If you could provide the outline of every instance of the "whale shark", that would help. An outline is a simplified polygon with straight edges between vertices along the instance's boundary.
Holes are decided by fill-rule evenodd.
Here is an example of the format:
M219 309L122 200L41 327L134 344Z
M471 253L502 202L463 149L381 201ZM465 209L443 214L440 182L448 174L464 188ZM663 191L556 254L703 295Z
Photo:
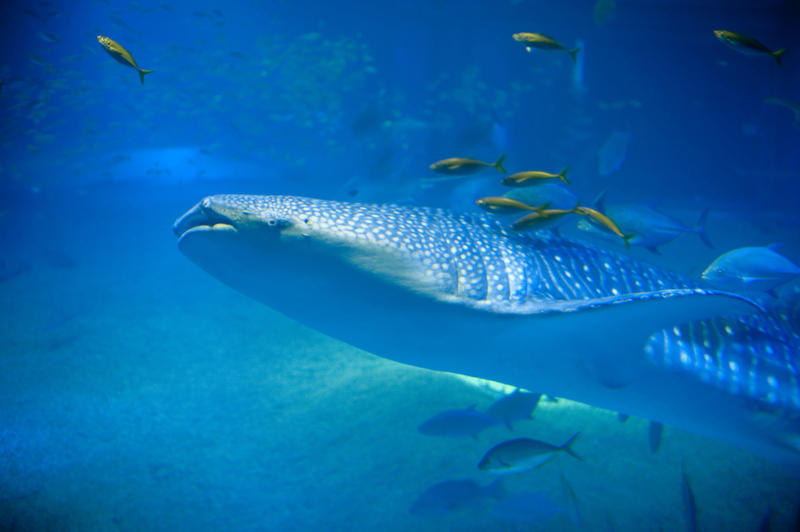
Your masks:
M181 252L217 279L303 324L376 355L405 364L495 381L642 417L732 444L800 472L800 389L798 383L798 336L782 320L742 295L723 291L614 251L545 231L525 234L512 231L488 215L421 207L342 202L300 197L225 194L206 197L177 220L173 227Z

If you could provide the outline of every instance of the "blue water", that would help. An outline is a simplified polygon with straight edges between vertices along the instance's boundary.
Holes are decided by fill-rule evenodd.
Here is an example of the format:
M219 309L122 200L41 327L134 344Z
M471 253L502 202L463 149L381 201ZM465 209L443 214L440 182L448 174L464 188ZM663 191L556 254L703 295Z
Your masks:
M680 471L685 463L697 504L699 530L756 530L771 507L773 531L796 528L800 479L767 460L723 443L667 427L657 454L648 446L648 419L617 420L617 414L564 400L541 402L532 420L487 429L477 439L429 437L416 432L419 424L443 410L489 406L497 393L446 375L390 362L315 332L226 287L179 254L171 228L173 221L205 195L217 193L297 194L337 200L391 202L473 211L475 198L503 193L497 172L458 182L429 183L431 162L458 155L493 162L504 152L508 170L568 170L573 189L584 204L606 189L607 201L655 205L689 225L708 207L711 250L692 234L662 246L660 255L602 240L597 242L693 277L721 253L739 246L782 243L781 254L800 262L797 206L800 172L800 130L791 110L764 99L800 100L800 5L777 1L617 2L606 21L594 21L595 2L478 1L338 2L41 1L0 3L0 417L0 530L531 530L686 530ZM538 493L556 506L525 515L544 516L536 524L498 519L492 497L480 498L444 515L417 516L408 512L417 497L436 482L467 478L486 486L493 480L475 467L485 450L507 438L529 437L560 444L578 429L583 433L575 448L585 463L563 455L540 469L507 478L507 493ZM726 48L711 31L725 28L755 37L771 49L789 48L780 68L770 56L751 57ZM510 35L523 30L551 35L569 49L582 40L581 74L565 52L526 51ZM598 175L598 151L615 131L631 135L614 173ZM96 35L107 35L127 48L141 68L154 70L141 85L136 71L115 61L97 44ZM575 524L561 474L575 491L582 521ZM565 235L589 238L569 223Z

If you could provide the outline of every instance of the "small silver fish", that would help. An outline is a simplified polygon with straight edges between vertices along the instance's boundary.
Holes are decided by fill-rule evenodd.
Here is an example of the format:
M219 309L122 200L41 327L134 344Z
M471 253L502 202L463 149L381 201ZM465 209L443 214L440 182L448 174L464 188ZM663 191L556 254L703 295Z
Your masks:
M626 157L631 138L631 133L626 131L614 131L603 144L598 152L598 175L605 177L619 170L624 162Z
M748 36L725 30L714 30L715 36L722 42L731 48L741 53L748 55L768 55L772 57L780 67L781 65L781 57L786 53L787 49L781 49L773 51L757 40Z
M534 185L541 180L546 179L557 179L566 184L570 184L566 177L569 167L565 167L557 174L536 170L519 172L506 177L501 182L503 185L511 187L525 187Z
M523 32L512 34L513 39L518 42L524 44L527 52L531 52L533 48L549 51L564 51L568 53L574 63L580 50L579 48L569 49L565 47L551 37L539 33Z
M518 213L521 211L534 211L547 208L547 204L539 206L534 206L503 196L498 197L485 197L476 201L476 205L488 212L495 214L505 214Z
M470 175L488 168L494 168L505 174L506 170L502 165L505 159L505 155L501 155L494 163L487 163L479 160L468 158L449 158L432 163L430 167L433 171L444 174L454 176L461 176Z
M779 286L800 276L800 267L775 251L776 245L766 247L743 247L728 252L715 259L702 274L703 279L732 288L756 290L769 292Z
M541 205L546 204L548 208L571 210L578 206L579 199L570 188L559 181L546 180L529 187L515 188L504 194L504 197L510 198L531 205Z
M410 513L414 515L442 515L448 512L477 504L484 498L490 498L501 499L504 495L502 476L487 486L482 486L470 479L447 480L433 485L426 489L415 501L410 509Z
M487 409L486 414L495 419L505 424L509 430L512 430L513 421L531 419L533 412L536 408L541 397L541 394L523 391L518 388L511 393L503 396L498 399Z
M476 439L480 432L492 426L500 423L495 419L475 410L475 405L465 409L449 410L440 413L425 421L418 427L418 431L423 434L433 436L458 437L468 436Z
M478 469L497 474L507 474L521 472L540 467L556 457L558 453L565 452L577 459L583 461L571 448L580 435L578 431L561 446L557 446L544 442L528 438L515 439L503 442L490 449L479 462Z
M128 50L115 41L105 36L98 35L97 38L98 42L109 55L122 64L133 68L138 71L141 83L143 84L145 75L153 72L153 70L144 69L140 68Z

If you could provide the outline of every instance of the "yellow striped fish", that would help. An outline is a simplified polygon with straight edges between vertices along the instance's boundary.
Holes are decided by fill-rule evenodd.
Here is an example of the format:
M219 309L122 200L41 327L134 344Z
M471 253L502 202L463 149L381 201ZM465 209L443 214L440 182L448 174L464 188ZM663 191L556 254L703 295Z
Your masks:
M106 52L119 62L127 66L129 66L137 70L142 84L144 83L144 75L153 72L152 70L141 69L128 51L122 45L107 37L98 35L97 40Z

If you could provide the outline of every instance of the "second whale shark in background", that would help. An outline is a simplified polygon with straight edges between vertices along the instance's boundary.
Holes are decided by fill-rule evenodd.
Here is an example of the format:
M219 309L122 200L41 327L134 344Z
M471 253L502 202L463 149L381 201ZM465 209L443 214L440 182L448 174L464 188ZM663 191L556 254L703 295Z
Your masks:
M597 171L599 176L605 177L619 170L625 161L632 134L628 131L614 131L606 140L598 151L598 162Z
M439 209L341 202L291 196L213 195L202 200L173 224L180 250L203 269L234 288L315 329L377 355L411 365L484 378L635 415L731 443L800 472L800 395L797 352L800 339L778 316L768 315L746 297L709 288L705 284L596 246L562 238L549 231L526 234L515 233L485 214L456 214Z

